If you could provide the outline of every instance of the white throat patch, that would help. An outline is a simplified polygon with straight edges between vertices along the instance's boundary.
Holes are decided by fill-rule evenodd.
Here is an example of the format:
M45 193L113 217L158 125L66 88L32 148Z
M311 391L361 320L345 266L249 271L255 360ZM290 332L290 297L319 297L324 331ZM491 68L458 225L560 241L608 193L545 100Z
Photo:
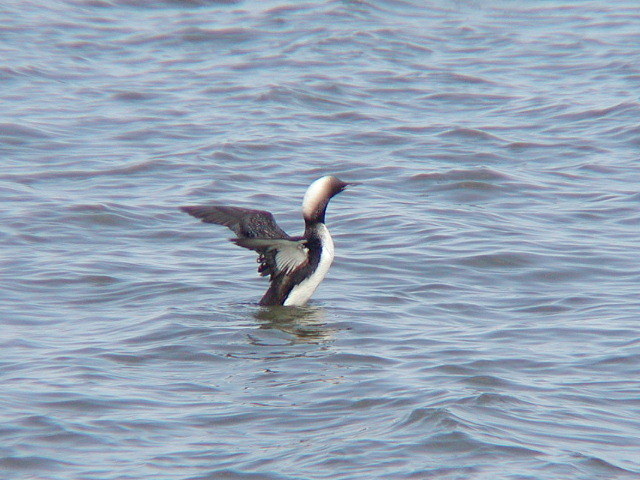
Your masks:
M327 227L321 223L316 226L322 247L320 259L316 269L311 275L293 288L289 294L283 305L288 306L301 306L306 304L326 275L334 259L334 244Z

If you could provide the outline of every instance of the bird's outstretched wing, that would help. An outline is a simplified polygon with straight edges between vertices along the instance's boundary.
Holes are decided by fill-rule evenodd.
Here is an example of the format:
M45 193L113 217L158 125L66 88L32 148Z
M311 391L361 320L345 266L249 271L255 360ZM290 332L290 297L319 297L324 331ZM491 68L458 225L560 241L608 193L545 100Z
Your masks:
M272 282L276 279L288 274L308 263L308 250L303 240L298 238L292 238L278 226L272 214L266 211L227 206L217 206L191 206L181 207L181 210L205 222L223 225L231 229L238 236L232 242L240 246L256 251L259 255L258 260L260 264L258 271L262 276L270 276Z
M261 264L258 270L262 276L270 275L272 280L282 275L288 275L309 263L309 250L305 245L306 241L301 239L273 239L255 238L251 239L243 238L231 239L235 244L258 252L259 256L258 260Z
M240 238L282 238L286 239L290 238L277 224L273 216L270 212L229 206L221 206L214 205L210 206L189 206L181 207L181 210L201 220L206 223L211 223L223 225L229 228Z

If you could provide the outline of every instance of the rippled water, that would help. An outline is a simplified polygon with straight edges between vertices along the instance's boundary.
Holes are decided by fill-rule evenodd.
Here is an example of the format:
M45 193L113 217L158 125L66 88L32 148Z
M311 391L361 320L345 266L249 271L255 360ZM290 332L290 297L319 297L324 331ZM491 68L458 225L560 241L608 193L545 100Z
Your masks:
M327 1L323 2L63 0L4 2L0 9L0 197L1 201L0 466L2 478L57 479L587 479L638 478L640 471L640 228L640 11L635 1ZM300 199L311 180L329 173L364 184L334 199L327 214L338 252L334 267L307 309L261 309L255 305L267 286L255 273L254 255L227 242L229 230L200 223L178 211L179 205L215 202L271 210L290 234L301 232Z

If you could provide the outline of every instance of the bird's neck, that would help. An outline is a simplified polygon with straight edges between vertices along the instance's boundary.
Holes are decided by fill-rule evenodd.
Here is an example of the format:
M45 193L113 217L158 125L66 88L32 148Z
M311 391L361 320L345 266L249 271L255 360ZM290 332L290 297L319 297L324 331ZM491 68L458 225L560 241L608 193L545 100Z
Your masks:
M305 220L305 227L304 236L308 238L315 238L320 239L330 234L324 222L316 221Z

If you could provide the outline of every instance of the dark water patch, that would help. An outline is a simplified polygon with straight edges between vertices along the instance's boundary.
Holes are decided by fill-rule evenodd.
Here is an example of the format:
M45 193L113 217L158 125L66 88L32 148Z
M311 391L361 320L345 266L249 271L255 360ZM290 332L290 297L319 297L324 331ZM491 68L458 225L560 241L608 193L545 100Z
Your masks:
M457 467L418 468L406 475L402 477L408 480L418 480L434 478L446 480L454 480L460 478L473 478L481 473L483 469L481 467L473 466L456 466ZM519 480L530 480L524 478Z
M454 182L447 185L437 185L432 188L433 191L465 191L463 192L476 191L480 192L487 191L498 191L502 188L496 185L485 182L477 181L462 181L458 182Z
M497 105L502 104L515 99L515 97L504 95L497 95L474 93L437 93L424 96L420 100L426 103L440 103L461 105L468 106L476 106Z
M622 474L629 474L635 476L640 474L640 469L627 470L627 469L609 462L601 458L585 455L578 453L573 453L573 457L580 460L580 464L589 471L601 475L613 475L615 477Z
M112 276L102 275L67 276L66 272L39 272L37 276L32 276L28 281L21 284L24 286L40 287L44 290L47 287L62 287L77 284L86 284L98 287L111 285L120 283L123 281Z
M439 291L448 292L453 290L457 290L459 287L450 284L436 283L428 283L430 284L419 285L408 287L407 290L408 293L419 293Z
M404 40L396 41L387 38L383 46L379 44L374 50L375 53L387 59L387 61L401 65L406 64L408 58L413 58L421 61L425 56L429 56L433 53L432 49L418 42L412 42L405 39ZM398 53L402 53L402 61L400 61Z
M250 470L234 469L216 469L204 475L199 475L190 477L186 480L291 480L291 476L276 474L278 473L256 473Z
M23 427L36 428L42 430L46 430L58 432L65 432L64 428L57 422L48 416L40 415L31 415L20 418L16 423Z
M359 113L356 111L344 111L346 112L341 112L315 116L314 118L325 121L332 122L338 121L341 122L370 122L375 120L373 117Z
M633 366L631 367L640 365L640 354L631 354L627 355L615 355L600 359L590 365L594 366L607 368L609 366L620 366L624 367L626 365ZM603 334L609 334L609 332L603 332Z
M428 408L420 407L413 410L394 427L394 434L397 434L404 429L411 428L409 429L419 428L426 432L447 429L453 430L460 427L463 424L445 408Z
M321 95L305 91L296 88L281 86L276 87L270 87L268 91L257 96L255 100L259 103L265 103L272 102L285 105L300 105L310 107L316 109L337 108L335 107L348 108L349 106L343 102L330 98L326 95Z
M508 149L516 151L529 151L553 149L560 151L564 151L567 158L574 158L575 154L573 152L596 153L607 154L608 150L586 140L582 142L545 142L541 141L537 142L527 142L523 141L517 142L512 142L506 145Z
M181 339L186 339L192 336L198 336L210 333L210 330L204 327L197 328L178 324L165 325L163 321L158 323L160 324L149 333L134 336L129 338L123 339L123 343L135 345L152 345L158 343L165 343L170 340Z
M186 393L215 394L222 391L222 389L212 384L204 384L192 382L178 382L170 385L168 388L171 391L179 393L181 392ZM148 428L161 428L159 422L157 424L153 424Z
M464 404L469 404L481 407L497 407L504 408L526 404L527 403L514 396L501 394L497 393L483 393L478 395L459 400L459 403Z
M27 127L27 126L9 123L0 123L0 141L5 142L17 142L26 141L30 139L46 139L51 136L41 129L33 127Z
M224 361L224 356L207 352L194 351L193 348L187 345L167 345L153 348L146 350L144 356L147 358L161 359L165 361L194 362L207 362L216 363Z
M20 73L15 70L15 69L8 66L3 66L1 67L0 68L0 82L4 82L8 83L12 80L20 76Z
M107 360L118 363L126 365L139 365L144 363L148 361L148 356L144 355L122 354L117 354L102 354L101 357Z
M469 169L456 169L440 173L436 172L432 173L422 173L414 175L409 179L412 181L432 181L436 182L459 181L476 181L481 182L510 180L511 177L499 171L484 167L479 168Z
M446 85L458 83L468 85L492 85L495 83L485 78L477 76L462 74L447 72L438 72L429 74L428 76L436 81L441 82Z
M138 102L153 99L157 97L157 94L153 93L136 91L120 91L112 94L112 99L125 102Z
M47 408L58 411L71 411L80 414L88 414L98 412L104 412L121 408L128 403L126 400L116 399L112 401L108 400L99 400L95 398L74 398L72 399L53 401L42 401L41 404ZM131 402L135 404L137 402Z
M98 286L102 286L111 285L119 282L120 280L116 278L106 275L88 275L80 278L80 282L87 283Z
M67 223L83 225L90 227L96 227L100 228L109 227L114 227L129 228L135 219L130 215L125 212L121 213L114 212L114 208L105 207L105 211L98 213L91 213L87 211L84 212L80 215L73 215L72 221Z
M531 255L529 254L510 252L495 252L497 253L492 253L477 255L459 260L460 264L482 268L524 268L534 263Z
M547 368L552 368L554 364L543 359L533 359L519 358L501 358L498 360L477 360L465 365L472 367L477 371L500 370L508 371L513 370L531 372L535 372Z
M58 445L63 448L76 445L79 443L86 445L92 445L96 446L101 444L105 445L109 445L109 442L103 441L105 440L94 435L68 431L63 433L57 433L38 435L34 436L34 440L43 444Z
M193 42L198 43L202 42L214 44L218 44L222 46L228 46L240 44L255 39L257 35L256 30L252 29L234 27L218 29L208 29L197 27L190 27L176 33L189 42Z
M131 130L114 136L114 140L136 142L144 142L155 138L159 138L165 136L165 132L163 132L155 128L143 128ZM176 138L175 135L171 137Z
M412 134L435 134L441 131L440 127L429 125L416 124L418 125L403 125L395 127L395 130L400 132Z
M437 371L441 371L447 374L452 375L467 376L472 374L475 370L467 367L455 364L450 364L444 363L433 368ZM456 356L463 352L457 350L454 352L439 352L442 354L452 354Z
M470 452L480 448L482 443L474 439L471 435L458 431L452 431L454 432L440 433L436 434L429 437L420 443L420 449L433 453L457 453L457 454Z
M93 285L93 289L83 292L72 299L67 300L70 305L85 306L93 305L95 309L100 305L110 304L113 305L128 305L132 308L140 307L144 303L149 302L158 297L167 294L181 292L189 292L193 289L187 285L175 286L167 290L164 282L141 282L119 281L111 285L105 291L104 286L98 285ZM136 268L136 265L119 262L122 269L129 269Z
M152 5L141 5L137 0L110 0L107 2L101 2L97 0L84 0L82 3L88 4L90 6L97 6L106 7L121 6L132 7L146 10L150 7L157 9L173 9L177 8L182 9L199 9L204 7L219 6L230 6L242 3L241 0L163 0L156 2Z
M285 5L279 5L274 7L270 7L264 11L264 15L268 17L283 17L288 15L292 15L300 13L308 13L313 8L312 5L296 4L287 4Z
M67 467L71 465L70 463L57 460L56 459L42 456L37 456L4 456L0 457L0 468L10 471L14 471L51 470L55 471L64 467Z
M92 170L79 169L77 164L70 164L65 166L61 166L53 172L49 171L41 171L33 173L15 174L10 174L0 175L0 178L15 181L26 184L39 181L48 180L72 180L89 179L97 177L136 174L140 175L160 170L171 170L174 168L170 162L159 160L150 160L137 163L127 164L111 168L99 168Z
M624 102L610 107L582 110L584 111L562 114L557 116L556 119L564 121L579 121L587 119L600 118L607 117L611 115L622 114L633 112L637 113L640 109L640 103L632 103Z
M223 413L219 414L190 416L184 419L187 422L191 425L210 428L213 427L234 427L245 424L249 424L255 421L256 417L255 413L234 414Z
M482 130L478 129L464 128L456 128L454 129L448 130L440 134L441 137L446 138L458 138L462 140L474 140L491 141L503 143L506 141L499 137Z
M367 133L362 133L352 136L349 140L350 144L356 143L366 145L376 145L380 146L397 145L407 144L409 140L403 136L377 132L365 132Z
M571 268L559 267L548 269L538 269L532 272L527 273L527 276L531 282L551 283L560 282L579 281L586 278L594 279L606 277L612 278L620 275L619 270L593 267L580 266L576 266Z
M512 386L511 382L505 380L494 376L488 375L476 375L461 379L460 380L461 382L472 385L477 386L487 387L494 388Z
M524 313L530 313L551 315L556 314L560 314L571 310L571 308L555 303L547 304L543 303L527 307L516 309L516 311Z
M374 355L347 353L340 354L332 355L331 359L333 363L347 366L362 366L369 365L374 366L391 365L395 363L394 359L386 358L382 358Z

